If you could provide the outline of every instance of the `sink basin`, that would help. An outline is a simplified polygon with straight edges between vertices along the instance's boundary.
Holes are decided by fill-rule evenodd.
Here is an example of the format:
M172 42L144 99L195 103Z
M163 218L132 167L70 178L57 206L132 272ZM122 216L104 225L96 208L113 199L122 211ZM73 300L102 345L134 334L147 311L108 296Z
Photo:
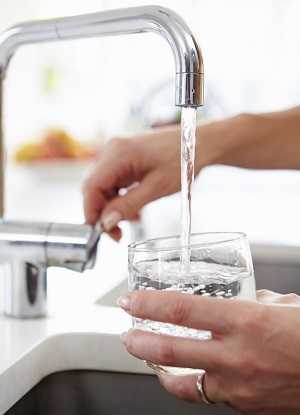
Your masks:
M83 370L85 371L71 371L61 372L50 375L45 378L7 412L6 415L94 415L108 414L117 415L163 415L168 414L177 415L205 415L231 415L236 413L221 405L210 407L206 407L180 401L163 390L155 376Z
M292 292L300 294L300 247L278 246L257 245L252 246L252 250L257 289L267 289L282 293L288 293ZM108 306L116 306L116 301L118 297L127 292L127 279L123 279L108 292L97 300L96 304Z

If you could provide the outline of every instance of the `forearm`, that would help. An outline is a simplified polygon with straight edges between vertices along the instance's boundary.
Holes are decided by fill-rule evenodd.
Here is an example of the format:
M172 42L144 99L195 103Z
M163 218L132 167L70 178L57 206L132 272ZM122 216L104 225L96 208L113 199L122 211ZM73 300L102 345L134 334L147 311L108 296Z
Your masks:
M196 163L196 172L199 172L202 167L214 164L223 164L247 168L262 169L296 169L300 168L300 106L286 111L263 114L243 114L220 121L214 122L198 127L197 134Z

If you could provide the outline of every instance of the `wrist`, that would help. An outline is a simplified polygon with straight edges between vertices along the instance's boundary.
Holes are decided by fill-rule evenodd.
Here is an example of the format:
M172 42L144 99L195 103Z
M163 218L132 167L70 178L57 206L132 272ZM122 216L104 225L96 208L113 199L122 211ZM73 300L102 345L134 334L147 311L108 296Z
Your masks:
M204 167L211 165L218 164L237 166L247 166L247 147L254 145L255 139L266 135L269 128L269 121L258 115L245 113L226 119L212 122L199 126L197 130L196 157L195 169L197 173Z

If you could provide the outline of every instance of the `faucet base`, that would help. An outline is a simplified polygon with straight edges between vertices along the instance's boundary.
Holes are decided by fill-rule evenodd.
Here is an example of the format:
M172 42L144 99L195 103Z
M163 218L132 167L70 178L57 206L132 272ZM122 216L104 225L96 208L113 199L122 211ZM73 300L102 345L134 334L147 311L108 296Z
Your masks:
M47 270L46 266L37 266L28 262L16 260L15 262L3 265L5 292L11 294L5 296L4 311L6 316L18 318L32 318L45 317L47 314Z

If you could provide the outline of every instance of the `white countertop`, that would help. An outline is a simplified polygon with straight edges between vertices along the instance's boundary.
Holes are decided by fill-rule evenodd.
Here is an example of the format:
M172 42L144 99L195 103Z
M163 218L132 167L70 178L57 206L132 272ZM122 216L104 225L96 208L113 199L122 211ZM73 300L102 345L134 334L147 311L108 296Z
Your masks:
M133 358L126 352L120 339L120 334L131 326L130 318L121 310L115 307L105 307L97 305L84 308L70 309L64 313L60 312L56 315L52 313L47 318L32 320L22 320L0 317L0 414L2 415L43 378L53 372L75 369L83 369L141 373L150 373L142 362Z
M127 242L126 237L119 245L105 235L100 240L98 256L95 268L82 274L58 268L49 268L48 273L48 302L49 314L47 318L27 320L20 320L6 317L1 314L3 303L0 297L0 415L2 415L41 380L49 374L59 371L79 369L83 369L139 373L151 373L142 362L130 356L126 351L120 339L120 334L131 327L131 321L129 316L117 307L106 307L94 304L98 299L127 277ZM0 273L0 294L3 280Z

